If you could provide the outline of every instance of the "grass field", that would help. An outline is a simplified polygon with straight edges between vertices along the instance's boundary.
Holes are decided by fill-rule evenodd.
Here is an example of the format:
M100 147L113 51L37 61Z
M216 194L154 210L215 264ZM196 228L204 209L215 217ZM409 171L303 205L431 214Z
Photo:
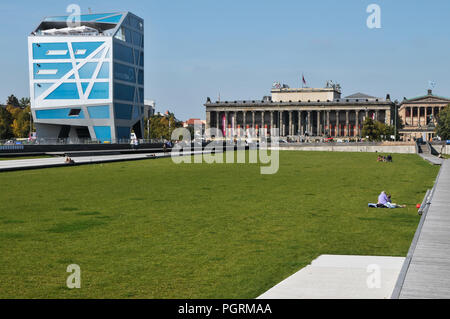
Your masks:
M276 175L261 175L258 164L173 164L170 158L150 160L0 173L0 298L254 298L308 264L320 254L339 254L405 256L419 221L415 205L421 202L427 189L433 186L438 169L415 155L394 155L394 163L376 163L377 154L304 152L285 151L280 153L280 169ZM409 205L406 209L367 209L367 203L376 201L381 189L392 193L395 202ZM68 290L66 266L77 263L81 268L81 289Z

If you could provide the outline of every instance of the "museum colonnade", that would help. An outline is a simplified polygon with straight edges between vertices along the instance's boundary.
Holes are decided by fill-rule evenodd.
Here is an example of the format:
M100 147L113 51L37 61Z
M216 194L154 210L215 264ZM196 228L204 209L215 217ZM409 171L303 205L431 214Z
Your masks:
M349 137L356 136L360 136L363 123L365 118L369 117L382 122L386 122L388 115L386 110L359 110L259 110L211 111L207 112L207 128L218 128L226 137L242 136L249 135L249 130L252 129L260 136L269 136L271 129L280 129L280 136L299 136L303 135L316 136Z

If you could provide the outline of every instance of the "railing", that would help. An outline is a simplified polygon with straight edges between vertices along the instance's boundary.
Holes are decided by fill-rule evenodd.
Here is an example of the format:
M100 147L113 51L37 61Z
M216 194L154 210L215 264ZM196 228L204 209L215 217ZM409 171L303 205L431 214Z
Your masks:
M20 139L0 140L0 145L9 146L14 146L35 145L56 145L79 144L111 144L112 142L109 141L103 142L97 139L85 138L39 138L37 139ZM163 143L167 140L161 139L139 139L137 144L146 144ZM121 139L113 143L115 144L134 144L135 140L129 139Z
M37 32L33 34L33 33L30 35L35 36L52 36L50 37L59 36L63 37L72 36L110 36L110 34L103 33L97 32L92 32L72 33L61 33L53 34L45 33L41 31L37 31Z
M418 215L419 213L420 217L429 206L431 203L430 198L431 192L430 188L429 190L427 190L426 194L420 207L418 211Z
M15 150L22 150L24 149L24 145L0 145L0 151L3 151L8 150L6 151Z
M416 140L415 145L416 154L418 154L422 153L422 150L421 149L418 140L417 142Z

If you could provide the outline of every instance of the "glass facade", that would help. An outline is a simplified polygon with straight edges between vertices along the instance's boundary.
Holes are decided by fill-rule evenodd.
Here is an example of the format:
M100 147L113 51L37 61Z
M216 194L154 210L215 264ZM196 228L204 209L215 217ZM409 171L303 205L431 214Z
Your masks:
M131 130L137 123L142 125L142 111L144 96L144 43L143 20L129 12L119 13L91 14L81 16L81 22L98 31L95 35L83 34L52 35L52 23L66 22L67 16L46 18L29 38L30 56L30 91L33 117L38 125L38 137L50 137L47 132L56 132L59 130L44 128L59 126L67 132L69 138L76 130L67 130L67 126L88 128L91 138L107 142L115 142L129 137Z

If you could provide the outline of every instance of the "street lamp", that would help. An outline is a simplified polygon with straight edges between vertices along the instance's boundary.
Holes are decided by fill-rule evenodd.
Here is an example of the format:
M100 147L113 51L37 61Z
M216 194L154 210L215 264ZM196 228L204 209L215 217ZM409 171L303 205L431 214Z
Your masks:
M394 125L394 135L395 137L394 139L396 142L397 138L397 117L398 105L395 105L395 110Z
M31 109L29 113L30 117L30 130L29 137L31 141L32 133L32 114Z
M148 136L148 140L150 140L150 117L148 117L147 120L147 126Z

